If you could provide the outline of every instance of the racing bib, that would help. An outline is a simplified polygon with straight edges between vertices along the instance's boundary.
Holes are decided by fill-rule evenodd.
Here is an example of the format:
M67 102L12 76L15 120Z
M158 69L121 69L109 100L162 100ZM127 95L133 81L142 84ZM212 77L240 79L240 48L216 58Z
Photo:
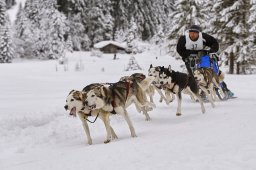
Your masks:
M197 41L192 41L189 37L189 31L186 31L185 34L186 41L186 45L185 45L187 50L203 50L203 40L204 42L202 35L201 31L200 33L199 31L199 39L198 37Z

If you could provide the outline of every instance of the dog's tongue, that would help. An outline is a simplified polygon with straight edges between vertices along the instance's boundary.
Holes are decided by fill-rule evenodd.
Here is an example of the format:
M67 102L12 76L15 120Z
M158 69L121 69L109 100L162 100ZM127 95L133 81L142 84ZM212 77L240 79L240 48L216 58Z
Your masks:
M76 107L73 107L70 112L70 115L75 116L76 116Z

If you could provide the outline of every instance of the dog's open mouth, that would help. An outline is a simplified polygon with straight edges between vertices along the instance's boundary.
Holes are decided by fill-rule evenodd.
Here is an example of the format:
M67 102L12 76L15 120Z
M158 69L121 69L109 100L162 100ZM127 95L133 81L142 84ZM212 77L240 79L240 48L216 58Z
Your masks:
M72 116L76 117L76 107L73 107L70 111L70 116Z
M96 104L92 105L87 107L89 107L89 110L92 110L96 108Z
M201 79L195 79L198 85L199 82L200 84Z

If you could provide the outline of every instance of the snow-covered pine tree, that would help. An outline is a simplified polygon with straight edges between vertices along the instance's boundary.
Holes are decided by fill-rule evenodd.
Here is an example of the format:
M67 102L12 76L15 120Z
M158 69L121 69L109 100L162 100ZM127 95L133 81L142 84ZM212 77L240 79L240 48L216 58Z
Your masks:
M25 4L24 10L25 18L22 13L17 18L16 25L20 24L29 23L29 29L28 27L27 32L23 37L23 30L18 30L21 28L17 28L16 35L22 41L17 41L19 42L25 41L24 45L25 44L31 44L30 48L32 52L28 57L34 57L42 59L56 59L63 56L64 54L66 40L64 36L69 35L67 34L69 27L68 29L67 24L66 17L56 9L56 0L27 0ZM35 9L33 8L38 7Z
M6 13L6 6L5 1L0 1L0 63L9 63L12 61L13 57L13 53L12 40L10 34L10 22L8 17Z
M6 6L5 1L1 0L0 3L0 26L4 26L6 23Z
M142 70L142 69L139 65L134 56L131 56L129 60L129 62L126 68L125 67L125 71Z
M90 39L92 43L91 46L96 43L103 40L111 40L113 36L113 19L111 15L110 14L111 9L111 4L110 0L103 0L105 1L99 0L93 0L95 1L90 1L89 5L87 7L85 12L83 16L85 20L84 24L87 31L87 34Z
M138 37L137 33L138 31L137 25L134 20L133 17L130 22L129 29L126 36L127 49L128 52L136 52L136 50L134 49L136 45L135 43L136 43L135 41Z
M15 52L15 56L22 58L30 58L34 57L33 55L33 51L32 46L34 42L34 37L32 33L32 28L30 20L26 17L25 12L23 8L21 3L20 2L14 25L14 40L13 42L15 47L14 54Z
M56 9L53 8L49 15L49 28L50 36L49 34L51 40L50 47L49 46L50 50L49 58L52 59L57 59L60 57L64 57L65 52L66 44L64 37L64 35L68 32L69 28L67 25L66 17Z
M24 8L25 14L26 16L34 26L39 27L40 25L40 20L43 18L40 15L42 8L44 8L42 4L42 0L26 0Z
M252 73L256 73L256 70L252 68L256 66L256 57L255 59L256 51L256 46L255 48L256 40L256 24L255 26L256 20L256 0L251 0L250 3L250 12L248 21L249 25L249 30L251 34L249 34L248 39L248 48L250 49L250 53L248 55L248 70L246 70L247 72Z
M248 55L248 34L249 32L247 20L248 20L249 2L246 0L239 0L235 1L231 0L226 0L228 1L221 1L223 2L218 1L220 4L222 8L221 7L220 13L222 17L216 22L221 24L221 26L218 26L221 31L218 32L220 38L221 36L221 42L222 40L224 47L224 51L223 49L222 54L225 54L230 62L229 63L230 68L229 73L234 74L235 64L237 64L237 68L236 72L239 73L245 73L246 61L246 59Z
M16 4L15 0L5 0L6 2L6 8L8 9L12 7L12 6Z
M13 53L12 40L10 34L10 29L8 25L7 26L1 27L0 28L0 38L1 36L0 41L0 63L10 63L12 61L13 57Z

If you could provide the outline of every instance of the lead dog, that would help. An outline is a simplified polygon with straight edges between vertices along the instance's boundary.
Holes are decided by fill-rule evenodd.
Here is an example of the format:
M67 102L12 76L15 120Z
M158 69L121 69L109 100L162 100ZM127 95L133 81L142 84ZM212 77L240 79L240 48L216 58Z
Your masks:
M129 127L131 134L132 137L136 137L136 135L135 130L127 112L126 108L132 104L134 102L137 106L142 107L148 106L139 102L144 100L139 98L143 98L143 92L145 92L148 88L154 79L155 78L149 77L148 77L143 80L140 82L135 83L137 84L132 85L128 82L124 81L120 81L116 83L114 83L109 86L104 86L95 88L91 90L86 94L85 101L85 105L92 109L92 110L99 109L103 110L107 112L112 112L117 113L123 116L125 119Z
M94 116L92 117L98 116L100 117L104 124L107 132L107 136L105 141L104 142L104 143L108 143L110 140L110 138L115 139L117 138L117 136L113 129L110 125L109 120L110 113L103 110L98 109L92 110L85 105L83 101L85 100L86 92L87 91L80 91L72 90L69 94L66 99L66 104L64 107L65 109L70 111L70 116L74 116L75 117L78 115L80 119L82 122L83 127L87 137L87 141L90 146L92 143L92 139L90 133L89 127L87 122L88 118L89 117ZM95 88L95 87L99 85L93 84L93 85L85 87L84 90L87 90L93 87Z
M169 90L173 93L177 95L176 96L178 100L178 105L176 115L179 116L181 115L181 103L182 97L181 92L184 90L188 91L189 93L193 93L198 99L200 103L202 113L205 113L205 109L202 101L198 92L198 88L196 83L192 80L190 80L194 78L184 73L176 72L172 70L170 64L168 68L161 67L159 74L160 82L163 86L165 88Z

